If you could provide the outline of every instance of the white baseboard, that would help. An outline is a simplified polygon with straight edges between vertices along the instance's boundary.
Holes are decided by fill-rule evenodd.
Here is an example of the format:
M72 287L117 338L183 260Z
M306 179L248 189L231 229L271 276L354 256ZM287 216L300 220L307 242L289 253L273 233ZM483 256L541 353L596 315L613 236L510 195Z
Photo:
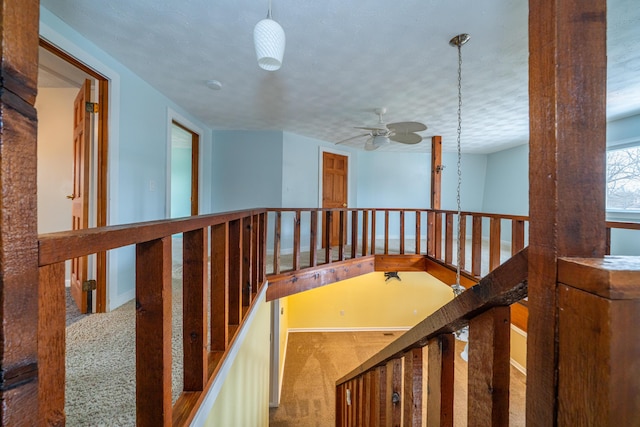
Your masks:
M527 375L526 370L527 369L512 358L510 360L511 365L519 371L526 376Z
M398 327L345 327L341 328L337 327L333 328L289 328L288 333L303 332L367 332L371 331L374 332L379 331L383 332L390 331L390 332L399 331L405 332L411 329L411 327L403 326Z

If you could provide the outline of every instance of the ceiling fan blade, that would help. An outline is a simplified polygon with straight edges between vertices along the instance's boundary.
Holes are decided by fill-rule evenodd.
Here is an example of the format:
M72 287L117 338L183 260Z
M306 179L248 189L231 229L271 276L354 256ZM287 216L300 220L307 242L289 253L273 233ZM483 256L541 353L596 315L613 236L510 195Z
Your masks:
M422 138L419 134L409 132L409 133L397 133L388 137L393 141L398 142L406 144L416 144L422 142Z
M357 129L361 129L373 131L386 131L389 129L383 124L377 124L379 125L368 127L354 127Z
M366 136L370 136L370 133L364 133L366 134L362 134L352 137L339 141L335 143L336 145L340 144L360 138Z
M392 123L387 124L387 129L394 130L398 133L418 132L426 130L427 126L422 123L418 122L398 122Z

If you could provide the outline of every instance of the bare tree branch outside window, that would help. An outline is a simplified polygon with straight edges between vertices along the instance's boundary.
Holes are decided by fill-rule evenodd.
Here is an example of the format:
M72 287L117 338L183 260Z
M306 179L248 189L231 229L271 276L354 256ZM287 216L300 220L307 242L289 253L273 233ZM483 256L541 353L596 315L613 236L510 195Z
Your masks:
M608 151L607 156L607 209L622 210L640 211L640 147L636 146L622 149Z

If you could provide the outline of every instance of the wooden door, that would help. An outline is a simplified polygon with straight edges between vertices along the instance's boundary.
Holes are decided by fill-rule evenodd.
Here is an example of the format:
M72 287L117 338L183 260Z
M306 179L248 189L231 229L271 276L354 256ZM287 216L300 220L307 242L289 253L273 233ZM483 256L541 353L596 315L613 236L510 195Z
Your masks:
M327 152L323 152L323 178L322 182L323 204L322 208L347 208L348 171L348 157L341 155ZM339 241L340 221L339 216L337 212L332 215L330 239L330 245L335 246L346 243ZM326 215L323 215L323 230L326 230ZM345 231L342 235L346 237L346 215L345 217L344 227Z
M91 91L91 81L86 79L74 102L73 129L73 192L71 196L72 202L72 230L88 228L89 188L90 144L91 138L90 115L86 110L86 102L90 101ZM83 313L88 312L87 299L87 292L83 290L83 282L87 280L88 260L87 256L71 260L71 293L79 310Z

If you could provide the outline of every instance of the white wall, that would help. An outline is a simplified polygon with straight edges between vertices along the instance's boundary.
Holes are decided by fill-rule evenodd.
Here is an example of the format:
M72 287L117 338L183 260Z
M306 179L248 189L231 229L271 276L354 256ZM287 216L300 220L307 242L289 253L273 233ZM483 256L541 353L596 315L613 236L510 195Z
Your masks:
M499 213L517 215L528 215L529 207L528 176L529 148L527 144L494 153L488 155L484 197L482 211L492 213Z
M220 212L250 208L269 207L282 207L282 165L283 159L282 132L276 131L213 131L212 191L212 208L214 212Z
M36 100L36 107L38 114L38 142L37 146L38 168L37 184L38 196L38 233L46 233L67 230L71 230L72 201L65 196L72 194L73 190L72 174L73 168L73 103L79 89L71 88L40 88Z
M42 6L40 10L40 33L42 37L107 77L110 83L109 138L108 224L130 223L164 218L167 211L166 185L168 181L167 150L168 109L173 109L206 131L201 135L203 164L211 165L211 131L204 125L105 52L86 39ZM108 305L111 310L134 297L134 249L130 247L108 252ZM210 181L204 180L201 191L205 194L210 195ZM208 197L203 201L202 206L211 206Z

